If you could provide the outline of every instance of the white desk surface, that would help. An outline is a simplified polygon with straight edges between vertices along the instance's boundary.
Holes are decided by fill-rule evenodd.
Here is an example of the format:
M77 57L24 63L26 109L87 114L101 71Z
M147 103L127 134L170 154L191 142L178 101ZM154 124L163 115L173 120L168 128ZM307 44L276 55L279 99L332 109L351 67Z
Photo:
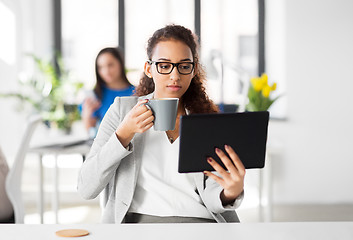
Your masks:
M40 143L30 147L28 151L30 153L35 153L44 155L45 154L82 154L84 155L88 153L91 147L92 146L86 143L80 141L82 141L88 140L87 139L86 137L81 137L73 136L67 135L69 136L65 136L56 138L49 138L44 141ZM64 147L59 145L62 144L72 144L74 145Z
M57 230L76 228L88 230L90 235L78 238L84 240L107 240L111 239L132 240L138 239L141 240L151 240L168 239L172 240L176 239L181 240L189 239L198 240L216 240L237 239L264 240L268 239L273 240L289 240L293 239L322 240L330 239L339 240L349 240L353 239L353 222L299 222L295 223L244 223L238 224L234 223L216 224L210 223L196 224L198 223L190 224L105 224L73 225L14 225L0 224L0 238L6 240L14 240L33 239L37 240L58 239L68 239L54 235Z
M88 154L89 150L90 150L91 146L86 144L81 144L77 145L68 147L58 147L54 146L48 147L32 147L27 151L30 153L43 154L41 155L48 154L56 154L60 155L67 154L81 154L83 155Z

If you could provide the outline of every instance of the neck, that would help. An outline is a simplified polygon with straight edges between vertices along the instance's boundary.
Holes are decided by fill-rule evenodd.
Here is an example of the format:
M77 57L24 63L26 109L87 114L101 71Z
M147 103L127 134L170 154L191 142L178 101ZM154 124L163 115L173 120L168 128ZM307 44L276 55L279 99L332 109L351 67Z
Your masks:
M179 98L178 109L178 113L177 111L178 118L181 114L182 115L186 114L186 112L183 104Z
M179 130L180 122L179 124L180 117L181 115L185 115L186 113L183 103L179 100L178 109L176 121L175 125L175 129L174 130L170 130L166 131L168 137L170 142L173 143L179 136Z

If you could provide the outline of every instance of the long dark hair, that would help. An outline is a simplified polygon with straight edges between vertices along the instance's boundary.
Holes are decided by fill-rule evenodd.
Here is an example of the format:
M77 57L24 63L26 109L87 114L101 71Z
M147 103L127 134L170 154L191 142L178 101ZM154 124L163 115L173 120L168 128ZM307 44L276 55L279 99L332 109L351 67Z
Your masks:
M110 53L113 57L117 59L120 64L121 70L121 79L125 82L131 86L132 84L129 82L125 73L125 64L121 53L119 49L117 48L108 47L101 50L98 54L95 61L95 62L96 84L93 91L99 99L102 99L102 87L106 85L104 81L100 75L98 69L98 62L97 64L98 59L102 54L106 53Z
M219 111L217 106L211 101L207 95L203 84L206 81L205 72L200 63L198 51L198 44L197 37L188 29L182 26L172 24L160 29L156 31L148 41L147 50L147 55L150 60L152 60L152 54L155 47L160 41L175 40L183 42L190 48L194 59L195 67L195 75L192 80L188 89L181 98L184 107L192 113L213 113ZM152 78L150 78L144 73L137 87L135 95L140 96L146 95L154 91L155 85Z

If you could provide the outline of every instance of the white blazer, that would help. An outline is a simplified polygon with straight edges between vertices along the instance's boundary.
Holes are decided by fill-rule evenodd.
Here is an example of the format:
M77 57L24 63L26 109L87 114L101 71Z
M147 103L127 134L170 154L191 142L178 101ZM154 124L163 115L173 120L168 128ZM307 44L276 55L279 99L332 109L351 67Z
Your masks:
M140 99L150 99L154 94L140 97L117 97L114 102L110 107L102 121L96 137L89 153L79 172L78 183L78 191L84 199L91 199L95 198L103 191L106 201L102 218L102 223L122 223L131 204L141 163L141 155L143 151L145 134L136 133L131 142L132 148L128 150L124 148L116 136L115 131L125 116ZM194 181L201 199L206 207L217 222L240 222L234 209L239 206L243 198L243 194L240 195L232 206L223 207L219 199L222 187L211 178L206 178L203 173L195 174Z

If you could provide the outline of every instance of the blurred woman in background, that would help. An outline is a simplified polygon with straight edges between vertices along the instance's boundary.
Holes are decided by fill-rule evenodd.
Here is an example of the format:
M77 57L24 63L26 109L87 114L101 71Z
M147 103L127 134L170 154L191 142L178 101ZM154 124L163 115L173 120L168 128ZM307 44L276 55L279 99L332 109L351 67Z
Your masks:
M95 62L96 84L92 93L86 97L82 106L82 118L85 127L89 133L90 137L95 137L98 126L110 106L114 101L115 97L128 96L132 95L135 88L128 80L125 73L125 67L123 58L118 49L109 47L101 50L98 54Z

